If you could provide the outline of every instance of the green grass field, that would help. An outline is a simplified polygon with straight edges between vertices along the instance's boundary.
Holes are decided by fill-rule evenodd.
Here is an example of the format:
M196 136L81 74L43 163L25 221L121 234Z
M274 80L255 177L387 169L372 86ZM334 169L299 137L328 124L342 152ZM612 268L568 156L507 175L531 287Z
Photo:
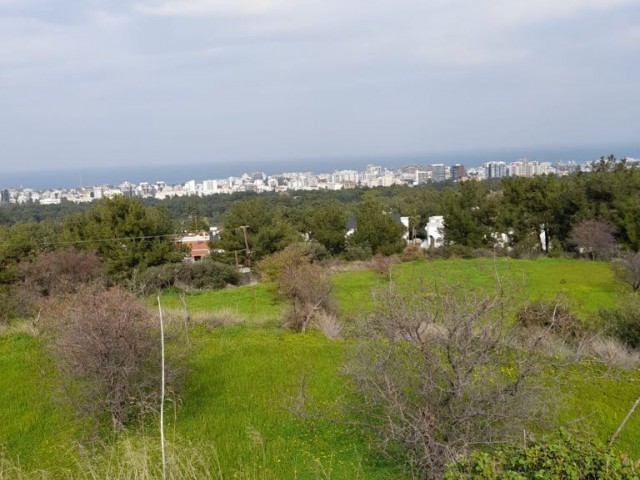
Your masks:
M500 258L496 260L482 258L478 259L452 259L403 263L393 266L392 279L400 285L424 286L426 290L438 283L461 284L479 289L496 288L496 275L509 293L514 294L518 302L540 298L551 299L558 294L563 295L577 313L585 319L602 307L612 307L620 297L627 293L628 287L616 282L606 262L595 262L558 259L516 260L509 258ZM272 286L265 284L258 284L215 291L198 292L187 295L188 308L195 312L227 310L237 313L254 323L279 318L285 307L278 299ZM341 272L334 275L335 294L339 307L344 314L357 314L371 308L371 290L386 284L386 279L372 271ZM163 296L163 306L174 309L181 308L177 293L170 293Z
M44 353L39 339L23 334L0 335L0 446L10 457L26 466L46 469L54 467L68 466L74 463L72 451L75 441L79 438L80 430L69 410L60 402L56 401L58 394L53 385L51 363Z
M209 460L214 467L219 463L225 478L298 479L333 478L400 479L400 473L368 451L366 439L347 427L322 421L302 419L292 413L291 406L304 382L306 395L322 405L330 405L345 389L339 370L350 341L329 341L316 331L301 335L273 326L286 307L275 297L273 287L260 284L215 291L188 294L188 308L194 312L231 311L247 319L244 325L214 329L195 327L191 336L193 345L187 356L189 375L179 406L168 412L168 437L186 439L194 444L212 444L218 454ZM80 426L57 401L51 378L52 369L38 338L13 333L0 336L0 450L29 469L74 465L74 441L80 438ZM395 265L391 276L401 285L431 285L442 280L491 289L497 271L504 284L513 286L522 299L550 298L562 292L585 321L601 307L613 306L618 299L628 294L624 286L615 282L606 263L549 259L537 260L485 259L414 262ZM552 375L565 395L558 397L560 423L588 431L605 441L640 394L640 372L609 372L599 366L588 364ZM342 272L334 275L336 299L345 318L371 309L370 291L387 283L383 277L370 271ZM619 439L619 448L640 459L640 414L636 413ZM162 301L166 308L180 309L178 295L167 292Z
M575 311L585 319L602 307L613 307L618 298L626 293L628 288L615 281L607 263L556 259L516 260L510 258L480 259L452 259L403 263L395 265L392 271L392 280L400 285L424 286L427 291L437 285L458 284L477 289L491 290L497 287L497 277L503 285L508 295L513 295L516 302L523 303L526 299L533 300L540 298L549 300L559 294L565 297ZM385 283L386 279L370 271L361 271L335 274L336 296L343 313L356 313L371 306L371 289Z

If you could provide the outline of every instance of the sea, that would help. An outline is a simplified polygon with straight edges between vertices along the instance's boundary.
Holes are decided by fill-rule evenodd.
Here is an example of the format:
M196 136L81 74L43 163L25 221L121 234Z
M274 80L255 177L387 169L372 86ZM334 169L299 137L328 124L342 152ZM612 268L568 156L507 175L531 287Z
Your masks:
M271 175L287 172L301 172L330 173L336 170L361 170L372 164L390 168L397 168L409 165L424 165L443 163L448 165L463 164L467 167L476 167L487 161L504 161L508 163L523 158L533 161L573 161L584 163L612 154L619 158L625 157L640 158L640 145L603 146L550 148L538 149L532 148L434 153L292 158L284 160L261 160L187 164L177 162L169 165L147 164L111 167L82 167L20 171L12 171L5 167L0 173L0 189L21 187L34 189L73 188L100 185L117 185L127 181L134 183L163 181L169 184L180 184L190 180L224 179L233 176L240 176L244 173L261 172Z

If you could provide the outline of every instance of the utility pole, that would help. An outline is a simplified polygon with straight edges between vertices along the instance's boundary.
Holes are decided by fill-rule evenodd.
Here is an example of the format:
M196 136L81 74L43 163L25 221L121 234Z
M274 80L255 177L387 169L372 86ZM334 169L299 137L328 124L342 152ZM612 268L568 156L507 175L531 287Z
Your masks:
M243 231L245 246L245 254L247 262L247 267L251 268L250 252L248 240L247 231L248 226L244 225L237 228L241 229Z
M251 271L251 252L249 246L247 231L248 225L244 225L237 228L241 229L243 231L245 246L245 254L246 258L247 266L249 270L249 281L252 285L253 279ZM254 303L255 301L255 289L254 291Z

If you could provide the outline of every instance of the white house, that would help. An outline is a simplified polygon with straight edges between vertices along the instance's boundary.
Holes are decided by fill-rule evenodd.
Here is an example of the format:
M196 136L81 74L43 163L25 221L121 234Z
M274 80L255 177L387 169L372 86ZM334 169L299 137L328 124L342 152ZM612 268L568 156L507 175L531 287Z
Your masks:
M425 228L427 236L425 240L421 245L421 248L426 249L431 247L438 248L444 245L444 216L431 216Z

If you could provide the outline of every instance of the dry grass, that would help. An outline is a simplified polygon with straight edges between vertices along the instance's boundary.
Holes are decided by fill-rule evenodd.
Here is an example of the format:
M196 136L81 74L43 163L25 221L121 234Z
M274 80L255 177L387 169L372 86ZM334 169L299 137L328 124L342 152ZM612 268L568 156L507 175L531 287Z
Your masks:
M0 325L0 336L9 335L26 335L34 337L38 337L41 332L37 325L34 321L28 320L20 320L7 325Z
M336 316L336 315L322 311L316 314L313 321L313 325L327 337L327 339L332 340L338 339L342 337L342 326Z
M619 341L612 338L596 338L589 344L589 350L593 355L597 357L607 365L613 367L621 368L627 370L631 370L640 365L640 352L630 349Z
M106 448L97 455L86 454L81 457L77 470L81 473L75 472L67 478L71 479L90 480L108 479L115 480L148 480L162 478L162 471L159 448L159 442L146 439L136 441L129 438ZM173 480L203 480L222 479L216 451L212 446L204 445L193 446L183 442L169 443L167 445L167 478Z
M199 311L190 313L190 325L202 325L207 328L214 328L237 325L245 323L245 319L238 313L227 309L215 311ZM185 315L182 310L172 309L164 309L163 314L167 327L183 328L185 320Z
M339 272L348 272L369 271L371 268L371 261L351 261L350 262L333 260L335 261L327 262L327 267L332 273Z

